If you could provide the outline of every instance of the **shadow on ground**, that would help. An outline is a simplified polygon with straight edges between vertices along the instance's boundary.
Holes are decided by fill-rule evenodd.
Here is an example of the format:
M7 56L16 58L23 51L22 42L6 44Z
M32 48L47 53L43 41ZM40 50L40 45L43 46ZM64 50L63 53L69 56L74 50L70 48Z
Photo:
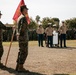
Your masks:
M8 72L11 74L18 75L45 75L47 74L43 74L34 72L28 71L30 72L20 72L20 73L11 68L5 67L4 67L0 68L0 69Z
M70 75L68 74L53 74L56 75Z
M76 47L61 47L63 48L59 47L54 47L52 48L60 49L64 49L71 50L76 49Z

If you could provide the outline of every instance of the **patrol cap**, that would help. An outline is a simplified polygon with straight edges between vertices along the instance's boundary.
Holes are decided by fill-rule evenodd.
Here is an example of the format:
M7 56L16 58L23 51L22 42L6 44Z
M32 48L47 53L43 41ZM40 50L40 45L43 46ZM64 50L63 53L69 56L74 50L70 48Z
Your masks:
M53 23L48 23L48 25L51 25Z
M52 23L48 23L48 25L52 25Z
M48 27L52 25L52 23L48 23Z
M24 5L20 7L20 10L21 12L25 9L29 10L28 9L26 5Z
M55 27L56 27L56 24L52 25Z
M0 15L2 15L1 11L0 10Z

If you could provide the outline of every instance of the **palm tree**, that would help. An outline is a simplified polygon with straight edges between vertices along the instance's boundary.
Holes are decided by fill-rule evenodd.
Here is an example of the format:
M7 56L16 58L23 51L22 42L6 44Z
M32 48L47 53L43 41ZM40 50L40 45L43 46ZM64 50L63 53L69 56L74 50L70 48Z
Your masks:
M40 16L38 14L35 19L37 23L37 25L40 20Z

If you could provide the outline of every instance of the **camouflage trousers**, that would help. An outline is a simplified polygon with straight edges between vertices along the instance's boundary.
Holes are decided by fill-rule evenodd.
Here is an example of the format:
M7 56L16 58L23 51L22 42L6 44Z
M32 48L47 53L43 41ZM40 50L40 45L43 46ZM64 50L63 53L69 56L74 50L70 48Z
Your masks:
M28 54L28 40L27 42L26 38L22 37L19 37L19 49L17 61L18 64L24 64Z
M4 50L3 51L2 41L0 41L0 60L1 60Z

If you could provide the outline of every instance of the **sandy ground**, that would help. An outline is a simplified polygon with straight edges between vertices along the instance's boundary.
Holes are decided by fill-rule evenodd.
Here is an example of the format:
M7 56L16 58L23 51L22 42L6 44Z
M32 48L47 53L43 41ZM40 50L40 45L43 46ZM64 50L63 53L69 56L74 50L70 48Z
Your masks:
M29 51L27 59L24 65L24 67L30 71L29 73L19 73L15 71L16 62L18 50L18 48L19 50L18 45L14 45L14 46L12 45L8 60L6 67L7 66L5 69L0 69L0 75L72 75L70 74L76 75L76 47L60 48L51 48L43 47L39 47L36 45L33 46L29 46ZM5 62L8 50L9 47L4 45L4 54L2 58L2 63L5 64Z

